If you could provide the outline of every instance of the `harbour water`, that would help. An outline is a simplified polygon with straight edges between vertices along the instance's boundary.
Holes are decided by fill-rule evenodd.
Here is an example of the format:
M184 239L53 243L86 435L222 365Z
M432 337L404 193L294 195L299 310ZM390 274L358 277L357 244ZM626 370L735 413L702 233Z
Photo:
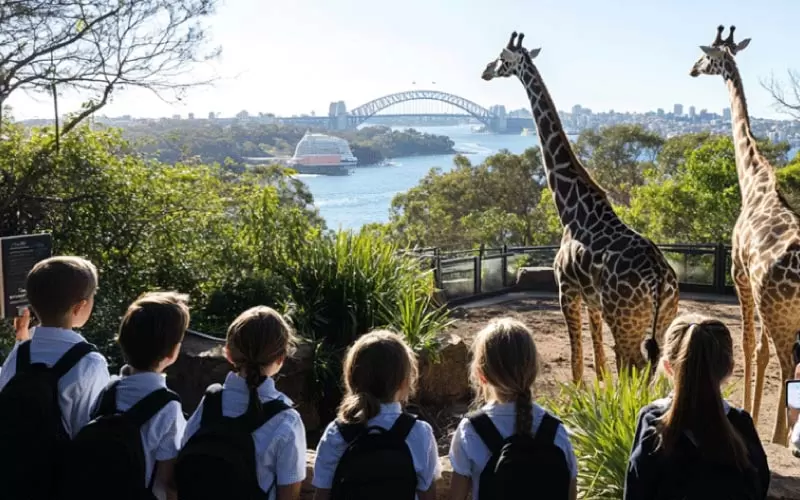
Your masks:
M391 160L388 166L357 167L351 175L342 177L307 175L297 176L308 185L320 213L324 217L329 228L356 229L367 223L388 221L391 202L394 196L413 187L434 167L439 167L444 171L451 170L454 155L436 155L401 158ZM472 132L471 125L437 127L414 127L421 132L449 136L455 143L454 148L463 154L474 164L479 164L487 157L505 148L513 153L519 153L538 144L538 138L534 135L530 136L485 134Z

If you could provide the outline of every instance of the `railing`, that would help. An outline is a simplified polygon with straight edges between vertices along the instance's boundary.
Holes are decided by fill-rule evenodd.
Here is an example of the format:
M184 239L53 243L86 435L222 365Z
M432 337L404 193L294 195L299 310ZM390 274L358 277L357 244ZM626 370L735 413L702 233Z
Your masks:
M480 297L505 293L514 289L517 284L517 272L520 267L551 267L559 246L545 246L481 248L457 251L444 251L438 248L425 248L416 250L415 254L425 260L433 271L437 288L442 290L448 303L455 304ZM730 246L722 244L666 244L659 247L675 270L678 276L680 291L684 292L729 295L735 294L729 271L731 267Z

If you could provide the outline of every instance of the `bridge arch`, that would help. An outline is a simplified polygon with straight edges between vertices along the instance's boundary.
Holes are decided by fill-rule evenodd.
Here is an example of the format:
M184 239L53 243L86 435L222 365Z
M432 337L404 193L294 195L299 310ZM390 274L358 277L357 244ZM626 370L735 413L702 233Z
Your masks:
M456 95L434 90L413 90L388 95L375 99L353 109L348 113L352 118L354 126L358 126L380 111L396 104L416 100L435 100L450 104L463 110L490 128L493 115L485 108L471 101Z

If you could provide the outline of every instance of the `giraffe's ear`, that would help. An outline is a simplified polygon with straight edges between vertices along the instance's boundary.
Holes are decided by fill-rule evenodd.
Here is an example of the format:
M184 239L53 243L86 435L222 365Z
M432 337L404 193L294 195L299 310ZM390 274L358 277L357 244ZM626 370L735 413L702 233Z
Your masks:
M505 61L515 61L519 59L519 55L514 51L507 48L503 48L501 55L501 59Z
M722 55L722 50L719 49L714 47L704 46L700 46L700 49L707 55L713 57L717 57Z
M536 58L539 54L541 50L541 48L534 48L536 49L531 49L529 52L529 57L532 59Z
M750 38L747 38L738 43L735 50L736 53L740 52L746 48L749 44L751 40Z

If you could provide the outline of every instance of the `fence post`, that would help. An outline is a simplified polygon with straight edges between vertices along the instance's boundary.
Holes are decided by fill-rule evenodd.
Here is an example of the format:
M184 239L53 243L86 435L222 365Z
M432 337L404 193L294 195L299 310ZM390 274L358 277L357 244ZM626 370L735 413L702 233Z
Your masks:
M482 260L480 256L476 257L473 257L474 267L474 288L473 286L474 294L476 295L480 294L482 286L481 280Z
M719 294L725 294L725 285L727 274L726 263L727 265L727 253L723 243L719 242L716 246L715 251L715 264L714 268L715 274L714 283L716 292Z
M507 268L508 264L507 259L507 251L508 249L506 244L504 243L502 247L501 267L502 269L502 287L505 288L507 287Z

